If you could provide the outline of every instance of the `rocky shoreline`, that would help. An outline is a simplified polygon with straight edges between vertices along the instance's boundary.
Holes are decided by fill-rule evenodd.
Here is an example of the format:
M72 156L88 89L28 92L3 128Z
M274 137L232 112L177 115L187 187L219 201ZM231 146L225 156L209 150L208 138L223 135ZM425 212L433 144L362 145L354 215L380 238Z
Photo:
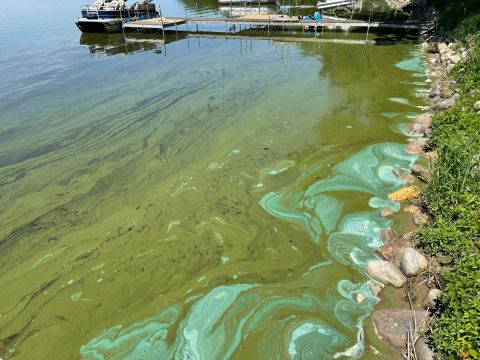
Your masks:
M455 80L448 75L457 63L468 58L468 53L465 49L434 37L421 44L428 63L427 75L435 78L428 95L430 106L428 111L417 115L414 121L406 126L406 130L410 136L405 149L407 153L420 155L417 163L410 169L396 169L395 174L406 186L401 189L388 195L389 200L401 202L401 209L397 214L386 208L381 210L381 215L386 217L407 215L405 230L401 235L394 237L392 231L385 231L383 237L384 245L376 251L381 259L372 261L367 266L367 273L380 284L389 285L403 290L402 300L397 301L399 307L376 310L371 317L376 336L386 341L400 352L403 359L434 360L434 350L423 336L435 314L441 292L436 276L436 260L427 258L416 246L415 230L428 221L428 215L422 212L420 198L422 191L431 179L430 168L437 155L435 151L430 151L426 148L431 132L431 123L433 114L447 109L453 106L460 96L455 86ZM374 284L371 291L375 294L380 293L381 286ZM476 111L480 111L480 102L474 106Z

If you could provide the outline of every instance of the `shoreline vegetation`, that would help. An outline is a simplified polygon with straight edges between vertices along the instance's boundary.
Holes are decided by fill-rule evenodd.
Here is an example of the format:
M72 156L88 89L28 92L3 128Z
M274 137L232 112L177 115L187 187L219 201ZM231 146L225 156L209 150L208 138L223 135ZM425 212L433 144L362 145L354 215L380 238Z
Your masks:
M480 106L480 9L477 1L460 0L444 2L437 0L430 0L424 13L436 13L438 22L436 33L426 38L422 46L428 65L427 73L434 78L429 94L429 110L419 116L405 128L410 137L405 149L408 153L419 154L419 159L411 170L397 169L396 174L407 186L389 196L389 200L402 202L403 211L396 214L384 208L382 216L395 216L398 227L402 228L401 234L395 238L391 233L384 237L385 245L377 251L383 260L372 261L367 268L368 275L381 282L401 289L395 295L387 294L386 299L397 296L396 308L383 309L381 302L372 316L373 326L377 336L402 352L401 359L480 359Z

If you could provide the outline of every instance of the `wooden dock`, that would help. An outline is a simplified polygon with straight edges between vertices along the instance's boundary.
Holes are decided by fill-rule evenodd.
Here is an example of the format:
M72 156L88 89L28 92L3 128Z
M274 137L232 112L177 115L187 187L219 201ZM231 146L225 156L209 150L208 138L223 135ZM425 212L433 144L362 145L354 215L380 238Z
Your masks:
M183 24L187 22L187 18L172 18L159 17L155 18L134 21L124 22L122 27L125 29L138 29L136 30L144 29L161 30L166 28Z
M166 28L183 24L202 25L220 25L229 26L236 25L272 27L328 28L332 30L337 29L348 30L351 28L384 28L395 29L418 30L425 30L429 25L424 23L404 21L405 22L385 22L371 21L373 22L349 19L324 19L320 21L299 19L298 17L294 17L283 15L276 15L272 14L268 15L253 14L235 18L170 18L162 17L150 19L126 22L122 26L127 29L135 29L139 30L143 29L162 30Z

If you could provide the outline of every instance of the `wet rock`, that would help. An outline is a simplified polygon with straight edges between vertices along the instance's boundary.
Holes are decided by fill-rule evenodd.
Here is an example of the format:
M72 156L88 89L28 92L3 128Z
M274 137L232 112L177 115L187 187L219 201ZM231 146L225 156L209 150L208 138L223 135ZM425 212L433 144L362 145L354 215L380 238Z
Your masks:
M437 44L432 42L423 42L421 46L423 51L430 53L434 53L438 52Z
M408 185L410 185L415 181L415 177L407 170L402 168L398 168L393 170L394 173L400 181Z
M397 348L404 348L407 338L407 333L409 329L415 322L419 325L423 321L424 311L414 311L406 309L392 309L390 310L383 310L375 311L372 317L376 332L380 338L384 339Z
M441 293L441 290L437 289L431 289L425 298L422 304L425 308L436 309L438 304L437 303Z
M394 214L395 213L392 209L388 208L383 208L380 212L380 216L384 217L388 217Z
M392 201L412 200L419 197L420 195L420 190L418 187L414 186L410 186L403 188L392 193L388 194L388 199Z
M405 250L412 247L412 244L410 238L406 236L397 239L377 249L377 251L384 259L389 261L395 265L395 266L400 267L402 257Z
M368 263L367 268L367 273L374 279L384 284L389 284L394 286L398 288L403 286L406 281L406 277L402 273L398 267L391 263L387 261L381 260L373 260Z
M380 293L382 289L382 288L381 284L375 281L370 281L369 284L370 290L371 290L373 295L377 297Z
M406 131L410 133L417 134L423 134L424 130L425 130L421 123L410 123L405 126Z
M382 242L385 244L390 242L393 236L393 230L390 228L386 228L388 229L381 230L380 235Z
M412 154L417 154L423 152L423 149L426 144L427 140L426 138L418 138L412 140L406 145L405 150L407 153Z
M404 209L404 211L409 212L412 214L413 214L421 209L417 206L412 204L407 206Z
M441 110L445 110L450 108L454 106L455 102L455 99L452 97L441 101L436 104L435 108L440 111Z
M434 360L434 353L432 349L428 346L427 340L423 338L419 338L414 345L416 358L418 360Z
M428 221L428 216L421 211L419 210L413 213L413 223L416 225L422 225Z
M425 257L416 250L412 248L407 248L404 252L402 256L400 267L403 272L406 276L412 276L427 268L428 263Z
M428 169L426 168L421 165L417 164L413 164L412 169L412 174L414 175L424 182L428 183L431 179L430 171L426 170Z
M431 98L434 98L440 95L440 85L438 81L436 81L432 86L428 96Z
M430 113L421 113L423 114L418 114L415 119L415 122L421 124L424 128L428 128L431 126L432 114Z

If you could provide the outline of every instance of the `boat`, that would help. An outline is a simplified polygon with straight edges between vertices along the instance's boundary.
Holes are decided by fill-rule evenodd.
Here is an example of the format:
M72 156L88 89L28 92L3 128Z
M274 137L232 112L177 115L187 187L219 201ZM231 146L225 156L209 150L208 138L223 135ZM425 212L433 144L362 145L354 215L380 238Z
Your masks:
M218 0L218 4L225 6L227 5L238 4L246 6L259 6L259 4L273 4L277 2L277 0Z
M122 22L133 20L151 18L159 16L155 6L151 0L146 0L142 2L136 2L130 6L123 0L97 0L90 5L84 5L81 9L81 18L77 18L75 22L80 31L84 32L105 33L109 33L122 31Z
M356 1L357 0L321 0L317 2L317 9L320 10L328 9L337 8L344 6L349 6L353 7L355 5Z

